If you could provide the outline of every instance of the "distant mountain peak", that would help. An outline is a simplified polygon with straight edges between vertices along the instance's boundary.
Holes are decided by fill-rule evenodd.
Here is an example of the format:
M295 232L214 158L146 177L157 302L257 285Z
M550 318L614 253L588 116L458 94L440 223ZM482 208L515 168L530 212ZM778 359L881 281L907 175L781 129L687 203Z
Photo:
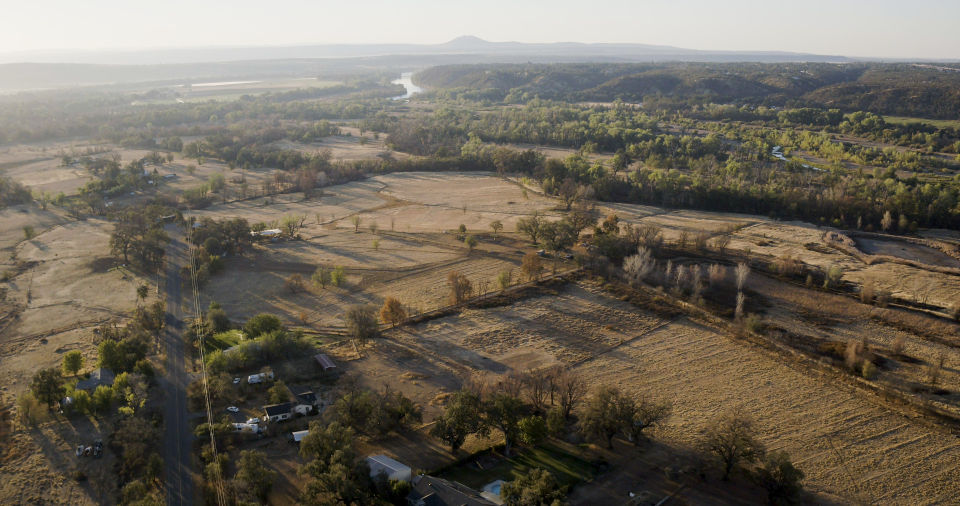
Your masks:
M475 36L465 35L456 38L442 45L456 45L461 46L466 45L489 44L490 42Z

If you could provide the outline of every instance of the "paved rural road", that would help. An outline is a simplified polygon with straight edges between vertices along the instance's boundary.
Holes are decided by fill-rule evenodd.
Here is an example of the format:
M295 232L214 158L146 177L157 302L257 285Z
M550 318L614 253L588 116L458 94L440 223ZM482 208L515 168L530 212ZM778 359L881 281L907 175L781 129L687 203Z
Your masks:
M180 267L187 262L187 247L177 230L173 230L170 234L172 240L167 248L166 259L166 300L168 312L164 335L164 344L167 356L165 386L167 397L166 403L165 432L163 436L167 499L168 506L192 506L194 497L194 486L191 469L191 442L193 438L188 425L190 414L187 409L186 389L189 382L189 378L185 369L184 344L182 340L183 314L181 303L181 290Z

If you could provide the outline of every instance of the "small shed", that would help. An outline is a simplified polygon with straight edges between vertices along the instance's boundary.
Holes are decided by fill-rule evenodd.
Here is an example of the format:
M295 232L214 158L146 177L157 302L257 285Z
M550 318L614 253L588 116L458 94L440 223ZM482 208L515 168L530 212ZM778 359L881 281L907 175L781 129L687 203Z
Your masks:
M323 354L315 355L315 361L321 366L324 371L330 371L336 369L336 365L327 355Z
M301 430L303 431L298 431L292 432L292 436L293 442L299 444L302 440L304 438L309 434L309 430Z
M395 460L383 455L376 455L365 458L371 470L370 477L376 477L382 471L387 474L388 479L395 479L410 482L412 478L412 469L409 467Z

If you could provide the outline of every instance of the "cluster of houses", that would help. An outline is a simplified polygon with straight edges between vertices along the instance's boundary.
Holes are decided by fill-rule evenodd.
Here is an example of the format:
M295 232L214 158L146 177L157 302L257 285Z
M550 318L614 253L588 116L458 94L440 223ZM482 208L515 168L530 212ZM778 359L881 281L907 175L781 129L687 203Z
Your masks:
M317 412L324 407L324 402L320 400L312 390L295 387L290 387L291 393L296 397L294 401L278 404L263 406L264 415L262 419L265 423L279 422L292 419L296 415L306 416L306 415ZM318 365L326 372L335 370L336 366L332 360L325 354L318 354L314 358Z
M318 399L317 395L312 390L300 389L291 386L290 391L294 394L295 400L285 403L263 406L264 415L261 419L266 423L280 422L291 419L296 415L304 416L318 411L324 407L324 403Z
M504 504L500 496L500 487L503 482L499 480L487 485L479 492L457 482L430 476L421 475L415 476L410 467L384 455L373 455L365 459L370 469L370 477L376 477L383 472L389 480L402 480L411 483L412 489L406 498L408 506L496 506ZM274 423L292 419L295 415L305 415L323 408L325 404L311 389L289 387L296 400L285 403L263 406L263 416L261 420L266 423ZM336 370L336 365L327 355L321 354L314 357L316 364L325 371ZM299 444L309 434L309 430L293 431L288 437L291 443Z

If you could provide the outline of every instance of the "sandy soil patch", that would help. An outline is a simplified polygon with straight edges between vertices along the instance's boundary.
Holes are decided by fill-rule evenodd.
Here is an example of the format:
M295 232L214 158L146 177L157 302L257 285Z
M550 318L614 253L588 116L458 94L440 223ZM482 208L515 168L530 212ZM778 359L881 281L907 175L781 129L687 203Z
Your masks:
M951 257L938 250L927 246L896 241L887 241L862 237L856 237L855 241L858 250L871 255L887 255L937 266L960 268L960 260Z
M858 270L845 273L844 279L860 284L868 280L873 282L878 289L891 292L894 297L937 305L948 309L958 302L960 295L960 277L932 272L904 265L892 263L880 263L868 266L860 265Z
M76 194L76 189L86 184L92 177L81 165L77 164L62 167L60 158L53 157L41 159L35 162L21 165L6 170L6 175L35 190L41 190L55 193L62 192L68 195Z
M13 206L0 210L0 264L6 264L14 250L16 245L25 240L24 226L32 226L37 234L60 223L64 223L66 219L50 204L47 210L43 210L38 206L26 204L25 205ZM7 269L10 265L2 265L0 268Z

